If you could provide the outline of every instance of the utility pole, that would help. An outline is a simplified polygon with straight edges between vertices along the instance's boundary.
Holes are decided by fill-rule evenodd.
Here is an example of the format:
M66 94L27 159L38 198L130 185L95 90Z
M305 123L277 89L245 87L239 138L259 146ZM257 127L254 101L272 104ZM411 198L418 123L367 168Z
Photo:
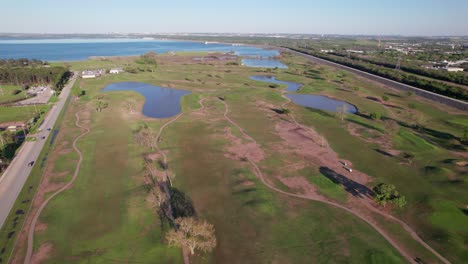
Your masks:
M395 70L398 70L396 71L400 70L401 64L401 56L402 58L401 52L398 57L398 59L397 63L395 67Z

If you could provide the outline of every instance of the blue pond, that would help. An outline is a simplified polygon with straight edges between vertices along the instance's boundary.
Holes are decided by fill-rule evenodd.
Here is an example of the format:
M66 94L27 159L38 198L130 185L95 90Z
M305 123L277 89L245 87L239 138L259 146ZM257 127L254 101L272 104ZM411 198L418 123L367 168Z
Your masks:
M295 104L307 107L334 112L337 112L338 107L345 105L347 106L347 112L353 114L357 112L357 108L350 104L343 101L332 99L325 96L318 95L302 94L293 94L289 93L285 95L292 100Z
M287 86L286 91L293 92L298 91L302 85L298 83L293 82L281 81L272 76L251 76L250 79L257 81L272 83L281 85L285 85Z
M181 110L180 103L182 96L191 93L188 91L161 87L139 82L121 82L119 83L114 83L107 86L101 90L102 92L115 91L136 91L145 97L145 101L142 112L145 116L155 118L168 118L177 115Z
M325 96L320 95L302 94L292 93L288 93L285 95L295 103L295 104L303 106L327 111L336 112L339 106L347 105L347 112L354 114L359 110L355 106L346 102L329 98ZM253 80L271 83L283 85L287 85L287 92L293 92L298 91L302 85L298 83L277 80L275 77L269 76L252 76L251 79Z
M285 69L289 68L286 65L277 60L269 59L259 59L246 58L242 59L242 65L249 67L269 68L274 68Z

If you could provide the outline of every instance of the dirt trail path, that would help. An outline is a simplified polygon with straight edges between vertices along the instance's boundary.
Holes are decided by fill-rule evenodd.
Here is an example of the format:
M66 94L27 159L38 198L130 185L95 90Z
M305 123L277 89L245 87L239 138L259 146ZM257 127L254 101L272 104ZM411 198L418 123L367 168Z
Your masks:
M180 118L183 114L183 112L178 115L161 126L157 134L156 138L159 139L163 131L166 127ZM166 166L167 162L167 157L165 153L159 148L159 141L158 139L155 145L157 151L162 155L163 159L163 162Z
M79 159L72 178L68 183L54 193L46 200L42 203L34 217L29 228L28 235L28 242L27 251L24 262L26 264L30 264L32 258L33 252L34 234L36 227L37 221L43 210L52 199L59 194L68 189L72 186L76 179L80 171L81 164L83 159L82 153L76 145L78 141L84 136L90 132L90 128L83 126L79 124L80 119L79 116L79 112L75 114L76 120L75 124L76 126L85 130L83 133L76 137L73 142L73 146L74 150L78 153Z
M270 184L265 178L261 170L256 163L247 157L247 159L254 169L255 173L264 185L270 189L281 194L293 197L310 200L317 201L339 208L348 212L359 218L368 224L380 234L410 263L414 262L415 255L414 257L396 241L391 238L388 234L375 223L359 212L345 206L321 197L315 198L309 197L302 195L287 192L277 188ZM391 215L381 211L366 202L366 207L372 211L377 213L400 224L411 236L416 241L440 259L444 263L449 264L450 262L441 255L420 238L414 230L401 220ZM228 104L225 101L219 100L224 104L225 108L224 116L228 122L239 129L243 136L251 140L252 142L257 143L254 139L247 134L241 127L228 116L229 110ZM290 115L294 123L300 127L309 130L311 129L298 123L292 115ZM292 101L283 94L283 95L288 101L281 106L283 106Z
M374 222L353 209L324 198L314 198L287 192L277 188L272 185L267 181L258 165L252 159L247 158L257 176L265 186L274 191L287 196L316 201L324 203L346 211L361 219L372 227L380 234L409 262L413 262L414 258L394 240L382 229ZM30 264L33 251L34 232L37 221L42 211L51 199L72 186L78 175L82 160L82 154L76 145L77 141L90 132L89 128L79 125L79 116L77 112L75 125L86 130L73 141L73 147L79 155L79 160L73 176L72 180L52 195L43 203L34 217L28 232L28 245L26 257L24 263ZM401 220L389 214L382 212L370 204L365 206L370 210L379 214L398 223L419 243L435 255L443 262L447 264L450 262L433 249L418 236L414 230ZM245 130L229 117L229 106L224 100L218 100L222 102L225 108L224 117L229 123L238 128L242 135L254 143L258 144L255 140L245 132ZM185 113L181 113L167 122L160 128L157 134L158 139L166 127L179 119ZM157 142L156 147L157 151L162 155L165 164L167 165L167 156L160 148ZM204 98L198 101L202 108L193 111L200 111L205 109L204 101L211 98ZM290 115L294 123L304 129L310 130L310 128L299 124L292 115ZM281 106L284 106L292 101L282 94L288 101ZM188 259L184 253L184 263L188 264Z

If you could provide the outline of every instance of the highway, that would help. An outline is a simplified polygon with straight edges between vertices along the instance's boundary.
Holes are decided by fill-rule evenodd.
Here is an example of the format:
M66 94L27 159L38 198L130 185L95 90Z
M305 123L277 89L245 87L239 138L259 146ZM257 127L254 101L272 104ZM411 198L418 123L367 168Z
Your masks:
M464 111L468 111L468 103L466 102L428 91L412 86L408 85L395 81L366 72L353 68L316 57L311 55L300 52L287 48L279 48L279 50L290 52L305 58L311 61L316 63L328 65L337 68L351 72L357 75L367 79L395 89L406 91L411 91L420 96Z
M58 117L70 93L72 87L78 75L76 72L64 88L59 96L59 100L48 112L43 122L38 129L36 134L34 135L37 139L37 141L25 141L22 145L16 156L3 174L0 179L0 227L2 227L26 181L33 167L27 165L33 161L34 161L34 166L38 166L38 162L37 160L46 142L48 137L52 130L49 131L48 128L53 128ZM41 138L45 136L45 140Z

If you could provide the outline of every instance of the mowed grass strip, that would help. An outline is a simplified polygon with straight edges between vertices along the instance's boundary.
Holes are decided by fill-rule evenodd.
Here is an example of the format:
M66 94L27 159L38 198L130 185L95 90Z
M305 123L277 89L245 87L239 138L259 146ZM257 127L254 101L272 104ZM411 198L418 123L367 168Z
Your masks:
M36 243L36 249L42 243L52 243L53 249L46 263L55 263L59 262L76 263L88 262L97 263L105 263L123 261L132 261L150 263L156 259L165 263L180 263L180 250L169 248L162 244L162 228L167 228L159 223L159 218L146 202L146 190L143 185L143 179L141 174L142 162L141 150L133 146L133 137L128 120L122 119L117 102L111 102L111 107L100 113L93 112L91 131L78 145L84 154L84 158L79 176L73 187L54 199L44 211L40 221L47 224L48 228L37 236Z

